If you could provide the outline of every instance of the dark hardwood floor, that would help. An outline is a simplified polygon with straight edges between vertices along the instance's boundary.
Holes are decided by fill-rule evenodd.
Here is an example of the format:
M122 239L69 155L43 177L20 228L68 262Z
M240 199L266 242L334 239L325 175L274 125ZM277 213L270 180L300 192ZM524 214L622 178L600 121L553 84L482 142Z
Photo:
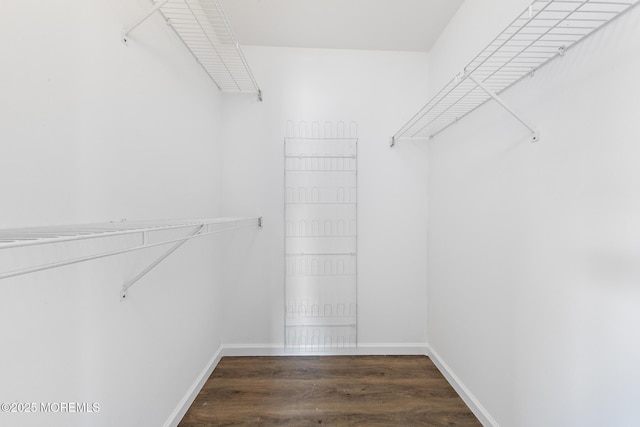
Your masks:
M226 426L350 426L382 427L397 426L481 426L479 422L429 359L424 356L306 356L302 357L223 357L179 425L183 427Z

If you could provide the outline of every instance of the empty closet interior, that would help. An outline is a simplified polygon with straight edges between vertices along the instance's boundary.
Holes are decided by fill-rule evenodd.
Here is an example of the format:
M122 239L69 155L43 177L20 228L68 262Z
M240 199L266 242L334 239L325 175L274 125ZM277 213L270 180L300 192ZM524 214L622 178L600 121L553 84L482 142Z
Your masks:
M640 322L640 144L640 8L637 0L303 0L150 0L35 2L9 1L2 5L0 164L0 313L4 349L0 354L0 425L176 426L222 356L307 355L428 355L481 422L488 426L634 426L640 424L639 341L635 338ZM50 403L73 402L83 411L4 411L23 403L31 408Z

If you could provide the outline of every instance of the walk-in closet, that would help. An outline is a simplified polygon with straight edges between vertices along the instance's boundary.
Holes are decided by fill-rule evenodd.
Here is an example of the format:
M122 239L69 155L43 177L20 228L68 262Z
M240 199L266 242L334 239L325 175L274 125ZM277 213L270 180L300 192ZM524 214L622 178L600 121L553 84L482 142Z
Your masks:
M230 425L287 426L325 425L348 426L634 427L640 425L640 339L640 79L640 0L4 0L0 6L0 296L0 426L182 427Z

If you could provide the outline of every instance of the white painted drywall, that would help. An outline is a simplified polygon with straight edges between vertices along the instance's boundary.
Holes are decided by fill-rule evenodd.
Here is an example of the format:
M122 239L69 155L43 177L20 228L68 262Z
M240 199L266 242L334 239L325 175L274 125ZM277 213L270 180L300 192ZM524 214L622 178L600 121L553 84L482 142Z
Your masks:
M23 2L11 0L3 2L0 24L2 62L0 84L0 228L104 221L218 216L228 214L222 210L221 108L223 96L160 17L153 16L133 33L128 47L120 41L120 32L144 14L152 4L146 0L75 0ZM0 402L98 402L100 413L17 414L0 412L0 426L163 426L222 344L222 284L225 279L222 245L215 237L191 240L131 289L127 303L118 301L121 284L146 266L160 250L121 256L0 281L0 326ZM0 252L0 266L3 271L34 263L122 247L135 237Z
M625 16L504 94L505 100L540 129L541 141L534 145L527 142L527 131L494 103L487 104L429 143L429 241L428 288L429 344L493 419L501 426L635 426L640 424L640 369L640 343L636 337L640 322L640 197L640 129L638 122L640 99L640 7ZM441 83L451 76L496 34L527 4L523 2L477 0L466 2L430 55L431 75Z
M415 51L427 52L431 46L463 1L457 0L307 0L303 2L296 0L222 0L222 5L233 26L234 31L241 45L256 45L260 46L372 50Z
M390 138L421 104L426 96L428 58L426 54L336 50L245 47L245 53L264 92L264 103L256 103L253 97L225 96L224 112L226 124L224 206L240 215L256 211L264 214L265 222L262 238L240 267L243 276L229 289L227 296L225 344L282 348L284 337L284 170L283 147L286 120L314 122L357 121L359 129L359 158L358 323L360 344L401 346L414 343L423 347L426 341L426 145L418 143L407 143L390 149Z

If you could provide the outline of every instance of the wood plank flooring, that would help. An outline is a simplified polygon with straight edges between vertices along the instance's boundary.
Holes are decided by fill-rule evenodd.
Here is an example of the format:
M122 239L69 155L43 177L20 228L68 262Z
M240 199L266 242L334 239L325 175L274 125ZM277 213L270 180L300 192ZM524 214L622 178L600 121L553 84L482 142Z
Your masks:
M481 426L479 422L429 359L424 356L306 356L302 357L223 357L181 422L178 427L231 426L363 426L369 427L412 426Z

